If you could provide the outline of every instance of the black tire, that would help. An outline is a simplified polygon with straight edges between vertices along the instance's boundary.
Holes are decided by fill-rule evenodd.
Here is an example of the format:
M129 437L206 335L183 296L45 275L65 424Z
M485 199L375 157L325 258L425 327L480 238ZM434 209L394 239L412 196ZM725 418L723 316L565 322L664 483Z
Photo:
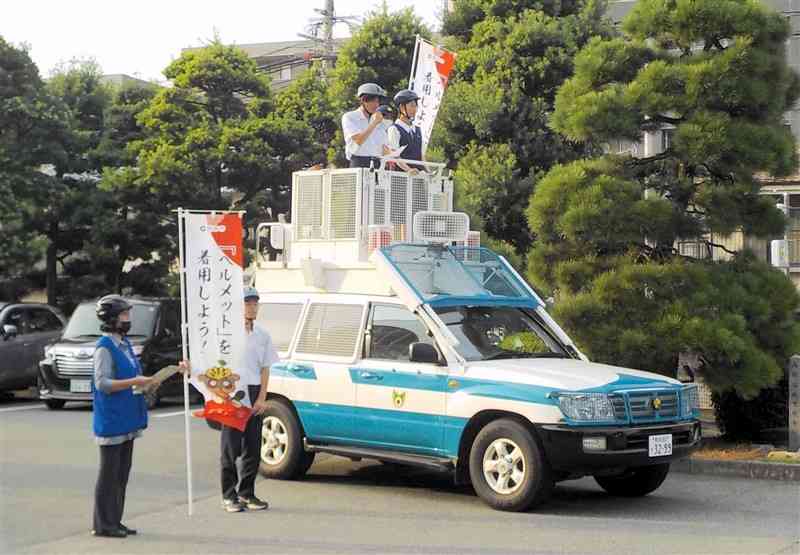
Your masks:
M65 405L66 401L63 399L45 399L45 403L48 409L53 410L58 410L62 409Z
M660 487L668 475L670 464L662 464L631 468L621 475L617 476L594 476L596 482L607 492L612 495L624 497L639 497L647 495Z
M471 448L469 460L469 471L472 484L476 492L487 504L496 509L507 511L524 511L545 502L552 491L554 484L550 467L537 440L529 429L516 420L505 418L490 422L477 435ZM505 446L505 453L512 458L518 447L522 456L516 455L516 461L511 463L500 455L497 446ZM496 471L483 469L485 458L490 465L493 460L505 465ZM490 484L487 474L492 478L494 484ZM520 476L517 480L513 480L514 475ZM506 448L511 446L515 449L510 451Z
M306 453L303 447L303 435L302 427L294 411L285 402L278 400L268 400L266 409L263 415L260 470L263 475L272 479L292 480L302 477L314 461L314 453Z

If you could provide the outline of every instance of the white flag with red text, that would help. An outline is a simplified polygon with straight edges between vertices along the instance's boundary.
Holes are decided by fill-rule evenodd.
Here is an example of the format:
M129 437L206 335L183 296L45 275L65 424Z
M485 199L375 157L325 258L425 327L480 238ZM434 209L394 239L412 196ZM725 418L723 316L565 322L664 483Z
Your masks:
M240 383L239 363L244 351L245 332L244 328L242 222L240 213L181 213L184 227L184 244L183 269L185 273L185 305L188 334L189 356L192 369L191 382L205 397L205 408L194 415L243 430L251 412L246 387Z
M411 73L409 86L419 97L417 114L414 119L414 125L420 127L423 141L423 153L426 151L450 75L455 62L456 54L435 45L418 36Z

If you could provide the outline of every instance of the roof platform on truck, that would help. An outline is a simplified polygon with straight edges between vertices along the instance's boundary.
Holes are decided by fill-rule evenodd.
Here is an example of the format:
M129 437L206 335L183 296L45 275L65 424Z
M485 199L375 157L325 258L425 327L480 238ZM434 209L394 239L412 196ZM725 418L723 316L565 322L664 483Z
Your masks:
M292 182L291 222L280 221L260 224L257 228L257 255L255 263L255 287L262 292L297 292L304 291L391 295L391 286L377 276L370 255L377 249L399 243L439 244L479 246L481 233L469 230L469 217L465 214L453 211L453 181L449 175L444 175L444 164L425 163L430 171L416 174L384 169L385 160L379 168L328 169L294 172Z

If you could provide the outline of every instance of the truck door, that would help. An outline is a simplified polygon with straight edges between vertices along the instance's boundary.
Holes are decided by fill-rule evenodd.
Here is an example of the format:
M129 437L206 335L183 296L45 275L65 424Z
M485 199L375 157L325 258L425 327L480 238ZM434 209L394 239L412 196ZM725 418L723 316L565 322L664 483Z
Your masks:
M405 306L396 304L372 304L365 334L364 357L348 372L356 386L355 439L373 447L437 454L443 451L445 403L447 368L436 364L409 362L409 346L417 341L436 345L423 322Z

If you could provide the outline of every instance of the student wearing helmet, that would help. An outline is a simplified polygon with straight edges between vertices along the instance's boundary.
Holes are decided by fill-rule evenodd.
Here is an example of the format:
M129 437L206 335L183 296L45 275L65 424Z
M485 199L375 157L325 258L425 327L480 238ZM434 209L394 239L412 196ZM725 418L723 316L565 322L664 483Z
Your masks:
M357 97L360 104L358 109L345 113L342 117L342 126L345 143L345 154L350 163L350 167L370 167L370 162L375 162L376 168L380 161L380 157L388 153L386 131L383 123L383 114L378 110L381 100L387 96L386 90L374 83L364 83L357 89Z
M398 116L393 126L388 129L387 134L389 146L393 151L405 146L400 157L409 160L423 160L422 147L422 137L420 128L412 124L417 112L418 95L413 90L405 89L398 92L393 99L397 108ZM396 162L400 169L415 174L424 166L411 165L401 162Z
M240 512L244 510L263 510L268 508L268 503L255 496L255 482L260 461L260 452L262 437L262 414L267 409L266 399L268 387L270 367L279 361L279 357L268 332L256 322L259 309L259 294L254 287L246 286L243 292L245 328L246 336L244 350L238 371L241 384L247 386L248 394L253 410L244 431L223 425L221 429L221 474L222 508L227 512ZM181 368L190 369L189 361L182 361ZM237 462L241 458L241 471L237 467Z
M93 392L93 427L96 443L100 448L100 466L94 494L93 535L101 537L121 538L136 534L136 530L127 527L121 522L124 509L126 488L132 464L133 441L142 435L142 430L147 427L147 410L144 396L134 394L133 388L147 386L153 378L143 376L141 366L126 336L131 326L131 304L120 295L106 295L96 302L96 313L101 322L101 329L105 334L97 341L93 362L94 369Z

